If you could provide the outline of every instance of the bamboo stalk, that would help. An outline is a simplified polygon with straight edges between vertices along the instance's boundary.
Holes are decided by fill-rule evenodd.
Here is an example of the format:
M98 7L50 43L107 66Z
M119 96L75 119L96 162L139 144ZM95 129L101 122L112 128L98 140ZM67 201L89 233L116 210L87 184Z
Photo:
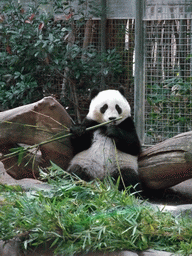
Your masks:
M20 153L23 152L25 152L32 149L37 148L43 145L56 141L60 140L64 138L69 137L73 135L72 133L70 133L56 137L50 139L39 143L37 144L35 144L24 149L23 148L9 154L4 155L3 158L9 158L15 156ZM102 123L91 127L86 128L86 131L88 131L99 128L100 127L108 124L122 119L122 117L119 117L119 118Z

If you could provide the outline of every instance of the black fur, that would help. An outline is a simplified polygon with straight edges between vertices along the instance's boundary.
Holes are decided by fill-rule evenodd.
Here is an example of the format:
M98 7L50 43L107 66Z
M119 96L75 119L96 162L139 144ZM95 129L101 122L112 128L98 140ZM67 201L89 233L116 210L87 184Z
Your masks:
M70 173L72 173L79 177L79 178L88 182L94 179L93 178L93 177L89 175L86 169L87 168L82 168L80 165L76 164L74 165L70 168Z
M117 180L119 176L123 178L121 179L120 178L119 189L120 190L122 190L129 186L134 185L132 186L137 185L135 191L141 191L142 189L142 187L140 183L140 180L137 174L134 170L127 167L127 168L120 168L121 174L120 176L119 171L113 174L113 178L116 180ZM123 179L123 182L122 180Z
M107 125L101 127L100 129L103 134L111 138L115 141L117 149L121 151L135 156L139 155L141 151L141 147L139 139L137 135L135 127L133 121L131 117L128 117L128 118L118 125ZM82 151L87 149L91 146L92 142L93 134L94 130L88 131L86 131L86 128L93 126L98 124L98 123L92 120L88 120L86 117L81 125L78 125L71 127L71 133L72 131L73 135L71 138L71 142L74 149L74 154L76 154Z
M90 96L91 100L95 97L97 96L100 91L98 88L93 88L91 91L91 92Z
M118 125L114 125L110 124L102 126L103 127L98 128L103 135L110 138L114 140L116 145L117 149L123 152L134 156L138 156L141 152L141 147L139 139L137 135L134 123L131 117L128 117L122 122ZM99 124L98 122L85 118L82 124L78 125L74 125L71 129L73 136L70 137L71 141L74 151L74 155L83 151L90 148L93 142L92 140L95 130L86 131L86 129L93 126ZM120 189L124 189L124 183L126 187L130 185L134 185L139 183L139 178L136 170L132 169L128 167L120 168L121 173L121 177L123 177L123 182L120 182ZM84 166L80 166L80 164L76 163L71 165L69 169L69 173L74 173L82 179L88 181L92 180L94 178L88 170ZM100 91L97 89L93 89L91 93L91 99L95 98ZM117 169L110 175L116 180L119 176L119 172ZM120 94L124 95L124 88L119 88ZM116 106L117 111L118 111L120 115L120 109ZM102 107L101 113L106 110ZM141 189L138 186L137 189Z
M125 96L125 93L123 85L122 87L121 85L118 89L120 93L124 96Z
M106 130L105 135L111 138L115 141L117 149L118 149L123 152L127 153L131 155L137 156L139 155L141 151L141 147L139 139L137 135L133 120L131 119L133 118L129 117L128 118L118 125L111 125L107 126Z
M89 131L86 131L86 128L94 126L98 124L98 123L92 120L87 120L89 119L85 118L82 124L74 125L70 128L70 132L73 134L70 138L73 149L73 151L74 155L78 153L91 147L92 140L93 136L93 130Z

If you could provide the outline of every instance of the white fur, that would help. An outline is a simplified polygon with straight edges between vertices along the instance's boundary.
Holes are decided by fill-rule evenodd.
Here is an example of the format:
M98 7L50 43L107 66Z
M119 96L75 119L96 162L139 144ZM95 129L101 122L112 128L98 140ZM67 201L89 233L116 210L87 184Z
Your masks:
M115 148L113 141L109 138L100 133L100 130L95 130L94 134L92 146L88 149L81 152L76 155L72 160L69 167L76 164L80 165L82 168L86 168L88 173L94 178L102 179L106 176L117 172L117 169L126 168L128 167L136 171L137 173L138 167L137 157L128 154L120 151Z
M100 93L94 98L93 98L90 104L89 111L87 117L87 118L98 122L98 123L102 123L108 121L110 117L114 117L117 118L120 116L123 118L121 120L116 122L117 126L119 124L127 118L131 116L131 109L129 104L125 97L117 90L105 90L105 91L98 92ZM108 108L104 114L100 113L100 109L104 104L108 104ZM121 108L123 110L121 115L119 115L119 114L115 107L117 103Z
M108 175L117 175L118 170L125 169L131 169L137 173L138 169L138 160L137 156L133 156L116 149L113 140L101 133L100 129L97 129L93 135L93 140L90 148L79 153L73 158L67 171L73 170L72 166L79 165L82 169L86 169L86 173L94 179L95 178L102 179ZM109 117L117 118L121 116L123 118L115 123L117 125L119 124L127 118L131 116L131 109L129 104L125 97L117 90L106 90L98 93L98 95L93 98L90 104L89 111L86 118L102 123L110 120ZM106 103L108 106L107 110L102 114L100 110ZM121 109L123 113L119 114L115 106L118 104Z

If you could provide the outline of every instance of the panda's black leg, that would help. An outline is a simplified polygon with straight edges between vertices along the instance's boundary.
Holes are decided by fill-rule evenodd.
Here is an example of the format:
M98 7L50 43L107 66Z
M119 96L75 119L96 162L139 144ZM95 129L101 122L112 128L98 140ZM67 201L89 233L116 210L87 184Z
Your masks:
M121 179L119 186L119 190L123 190L127 187L131 185L134 187L135 185L135 191L141 191L142 189L142 188L138 174L135 171L135 170L128 168L121 168L120 171L117 172L114 177L116 180L120 175L120 181ZM132 188L131 193L133 190Z
M76 164L72 165L71 167L69 167L67 171L72 174L74 174L80 178L81 179L87 181L91 181L93 179L87 172L86 168L82 168L80 165Z

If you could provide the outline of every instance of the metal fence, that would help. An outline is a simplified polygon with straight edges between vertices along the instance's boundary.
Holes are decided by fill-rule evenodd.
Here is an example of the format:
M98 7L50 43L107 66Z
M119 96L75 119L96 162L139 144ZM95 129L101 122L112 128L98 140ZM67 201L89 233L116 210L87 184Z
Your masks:
M182 1L162 0L160 1L144 0L144 14L143 18L144 24L144 70L145 92L145 131L144 144L153 144L159 142L182 132L190 131L192 127L192 54L192 4L191 0Z
M139 135L141 140L144 145L151 145L173 136L179 133L191 130L192 124L192 18L192 1L190 0L117 0L107 1L106 44L106 49L112 49L116 48L117 52L121 53L124 70L121 76L114 80L112 75L106 80L106 84L111 87L115 87L121 84L126 88L126 97L130 101ZM43 74L39 79L40 84L48 80L52 85L52 89L51 93L58 95L61 93L63 80L58 74L51 78L47 74ZM99 49L101 46L101 21L98 17L93 17L92 28L92 39L91 43L95 44ZM87 95L83 94L79 96L80 105L83 106L86 99ZM85 27L81 27L81 40L83 41L85 31ZM25 4L26 7L29 0L14 0ZM0 44L0 51L4 50L4 46ZM83 108L83 116L87 110ZM86 4L90 1L86 0ZM74 108L71 104L70 108Z
M105 80L106 85L111 88L115 88L120 85L123 85L126 89L126 96L130 102L132 109L134 108L134 88L133 65L134 46L135 40L134 36L135 34L135 22L134 18L135 10L134 0L129 1L126 5L127 0L122 0L120 4L119 1L107 1L107 17L105 30L106 36L106 51L109 50L116 49L116 52L120 53L123 69L121 76L115 77L111 73ZM91 4L92 0L80 1L84 4L78 5L78 0L67 1L74 11L80 7L87 17L87 22L91 17L91 31L89 37L90 41L89 43L95 46L98 51L101 51L102 39L102 31L101 18L90 15L87 9L90 11L89 2ZM43 87L47 83L51 84L48 91L45 92L45 96L52 94L59 100L61 97L64 80L62 76L57 73L51 75L42 73L38 78L38 84ZM55 20L62 20L67 13L67 9L65 10L65 14L58 16L53 12L52 0L44 4L40 5L40 11L54 15ZM84 93L79 92L78 98L79 102L80 110L83 118L87 110L88 106L88 93L82 92ZM78 28L78 38L74 39L82 44L85 41L86 21L82 26ZM36 6L40 1L24 0L12 0L18 3L20 3L26 10L31 4ZM73 99L67 103L69 113L73 115L74 104L72 103ZM0 52L6 51L6 45L1 44L1 37L0 39ZM3 6L7 0L3 0L0 5ZM75 23L78 17L75 13ZM72 95L68 95L70 99Z

